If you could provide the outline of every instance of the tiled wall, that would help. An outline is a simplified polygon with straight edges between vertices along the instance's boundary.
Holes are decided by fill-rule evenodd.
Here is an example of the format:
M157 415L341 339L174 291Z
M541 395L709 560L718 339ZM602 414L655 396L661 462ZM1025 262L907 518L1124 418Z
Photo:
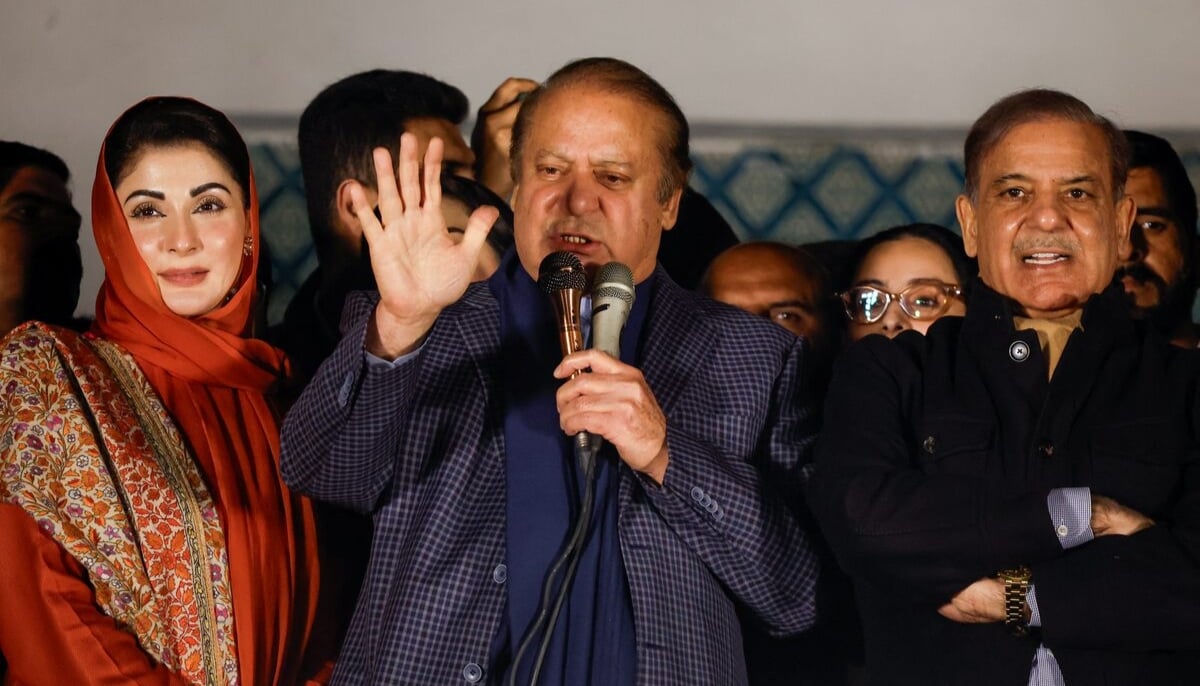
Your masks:
M935 222L957 229L952 202L962 187L961 132L806 131L791 129L751 129L710 127L698 130L693 143L694 172L690 183L711 200L743 240L771 239L799 243L819 240L860 238L891 226L918 221ZM293 140L278 134L258 140L251 131L251 152L259 188L263 230L271 249L276 290L270 305L269 320L278 322L292 293L317 264L310 240L297 151ZM1200 136L1171 135L1194 180L1200 181Z

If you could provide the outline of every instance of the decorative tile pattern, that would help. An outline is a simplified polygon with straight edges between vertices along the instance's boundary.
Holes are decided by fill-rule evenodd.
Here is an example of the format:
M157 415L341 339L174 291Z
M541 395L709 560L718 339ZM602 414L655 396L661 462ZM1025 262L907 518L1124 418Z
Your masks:
M260 143L249 146L260 203L260 225L271 263L273 282L271 299L268 305L268 322L274 324L281 321L288 302L296 290L317 265L316 256L309 231L308 216L297 146L293 143Z

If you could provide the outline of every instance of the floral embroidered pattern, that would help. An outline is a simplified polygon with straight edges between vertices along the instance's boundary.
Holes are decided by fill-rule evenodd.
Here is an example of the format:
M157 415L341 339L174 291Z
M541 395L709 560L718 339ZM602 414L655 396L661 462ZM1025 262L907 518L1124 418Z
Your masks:
M215 505L197 466L157 397L131 357L113 344L44 325L30 323L8 335L0 357L0 500L20 506L86 569L99 607L135 636L149 655L195 684L238 684L238 671L226 545Z

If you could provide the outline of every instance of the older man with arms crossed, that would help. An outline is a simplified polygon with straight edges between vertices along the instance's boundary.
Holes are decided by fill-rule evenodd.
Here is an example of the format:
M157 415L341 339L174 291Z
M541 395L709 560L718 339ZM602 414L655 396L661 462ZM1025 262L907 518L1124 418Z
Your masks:
M1115 269L1127 254L1135 204L1124 194L1126 143L1119 130L1069 94L1034 89L998 101L974 125L965 144L967 183L956 204L967 251L979 258L980 278L964 317L945 317L923 336L869 337L848 351L835 373L811 491L823 528L855 582L864 615L869 679L880 684L1177 684L1194 682L1200 672L1200 481L1200 356L1171 346L1161 335L1131 318Z
M448 239L438 210L440 142L429 144L421 185L415 143L407 133L401 143L398 183L385 150L376 153L382 227L359 188L354 205L369 242L380 296L348 304L345 337L289 416L284 429L283 473L299 491L374 514L376 532L368 574L334 683L500 683L510 671L529 684L531 656L513 665L517 647L536 613L540 588L575 510L577 480L569 437L583 430L602 437L608 446L599 454L594 516L575 579L543 664L541 683L605 684L745 683L735 603L743 605L780 633L800 631L813 622L814 556L774 485L792 480L765 478L798 469L811 441L810 416L796 400L801 344L778 327L681 290L654 263L659 236L673 226L687 170L687 122L668 93L645 73L621 61L596 58L567 64L524 102L513 133L515 248L491 279L467 287L476 257L493 216L486 207L473 214L461 244ZM570 250L590 269L618 260L632 269L637 293L617 359L592 349L561 357L552 308L534 284L543 257Z

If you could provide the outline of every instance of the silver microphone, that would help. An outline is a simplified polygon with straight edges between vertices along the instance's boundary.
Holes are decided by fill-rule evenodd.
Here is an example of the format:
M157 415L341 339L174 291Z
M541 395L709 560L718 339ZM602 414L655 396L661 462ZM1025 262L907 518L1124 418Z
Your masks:
M632 271L625 265L617 262L609 262L599 269L593 282L591 327L591 347L602 351L618 360L621 356L620 341L622 332L627 322L635 297ZM594 453L599 451L603 440L601 436L594 436L591 440L591 448Z
M598 349L619 360L620 356L620 338L629 316L635 297L632 271L625 265L617 262L609 262L600 268L593 282L592 299L592 348Z

